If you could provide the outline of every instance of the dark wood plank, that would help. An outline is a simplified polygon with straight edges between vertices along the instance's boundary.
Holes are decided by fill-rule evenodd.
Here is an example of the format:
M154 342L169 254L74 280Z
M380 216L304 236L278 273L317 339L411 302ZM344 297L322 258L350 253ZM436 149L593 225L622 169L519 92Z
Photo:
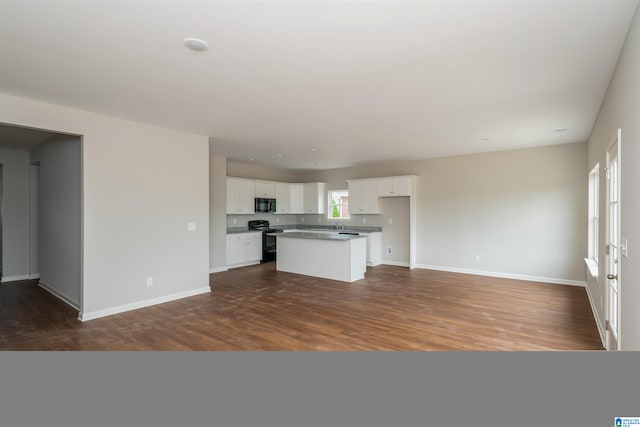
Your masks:
M163 350L190 351L249 350L341 351L368 350L389 351L602 350L601 343L585 290L577 287L387 266L369 268L365 279L351 284L275 271L274 262L211 275L211 293L81 323L76 311L37 286L37 282L16 282L0 286L0 350Z

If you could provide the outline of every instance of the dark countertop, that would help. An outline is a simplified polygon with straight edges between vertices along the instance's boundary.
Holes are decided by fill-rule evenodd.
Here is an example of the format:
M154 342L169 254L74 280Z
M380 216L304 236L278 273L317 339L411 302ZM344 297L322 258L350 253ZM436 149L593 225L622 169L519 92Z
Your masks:
M226 235L227 234L239 234L246 233L261 232L258 230L249 230L245 227L237 227L229 228L228 226L227 231Z
M381 232L383 228L379 227L349 226L339 230L331 226L323 225L292 225L278 226L271 225L271 229L295 230L303 232L306 230L311 231L334 232L347 232L368 233ZM236 234L254 232L258 232L254 230L248 230L247 227L227 227L227 234Z

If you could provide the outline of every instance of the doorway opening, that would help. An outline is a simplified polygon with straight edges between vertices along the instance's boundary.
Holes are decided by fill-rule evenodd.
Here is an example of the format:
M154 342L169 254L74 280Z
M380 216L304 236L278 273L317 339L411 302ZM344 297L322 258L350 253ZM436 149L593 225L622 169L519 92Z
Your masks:
M0 183L1 192L0 259L2 266L2 283L17 282L37 279L39 286L80 312L82 308L82 154L82 136L67 134L0 123L0 161L2 165Z

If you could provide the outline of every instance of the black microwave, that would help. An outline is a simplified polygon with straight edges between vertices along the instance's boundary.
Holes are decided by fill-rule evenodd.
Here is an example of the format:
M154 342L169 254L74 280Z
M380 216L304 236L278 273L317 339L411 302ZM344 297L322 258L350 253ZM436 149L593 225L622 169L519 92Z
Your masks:
M255 212L265 213L263 212L272 213L276 213L276 199L270 198L255 198Z

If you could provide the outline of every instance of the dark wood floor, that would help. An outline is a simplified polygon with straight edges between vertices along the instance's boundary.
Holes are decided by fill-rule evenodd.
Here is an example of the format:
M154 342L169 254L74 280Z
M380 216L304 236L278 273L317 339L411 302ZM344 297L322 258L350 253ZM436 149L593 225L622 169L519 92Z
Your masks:
M0 350L286 350L309 351L367 350L412 351L439 350L485 351L496 350L598 350L602 348L585 289L575 287L388 266L369 268L366 279L350 284L274 271L274 262L211 275L211 293L85 322L78 321L76 311L38 287L35 282L16 282L0 286Z

